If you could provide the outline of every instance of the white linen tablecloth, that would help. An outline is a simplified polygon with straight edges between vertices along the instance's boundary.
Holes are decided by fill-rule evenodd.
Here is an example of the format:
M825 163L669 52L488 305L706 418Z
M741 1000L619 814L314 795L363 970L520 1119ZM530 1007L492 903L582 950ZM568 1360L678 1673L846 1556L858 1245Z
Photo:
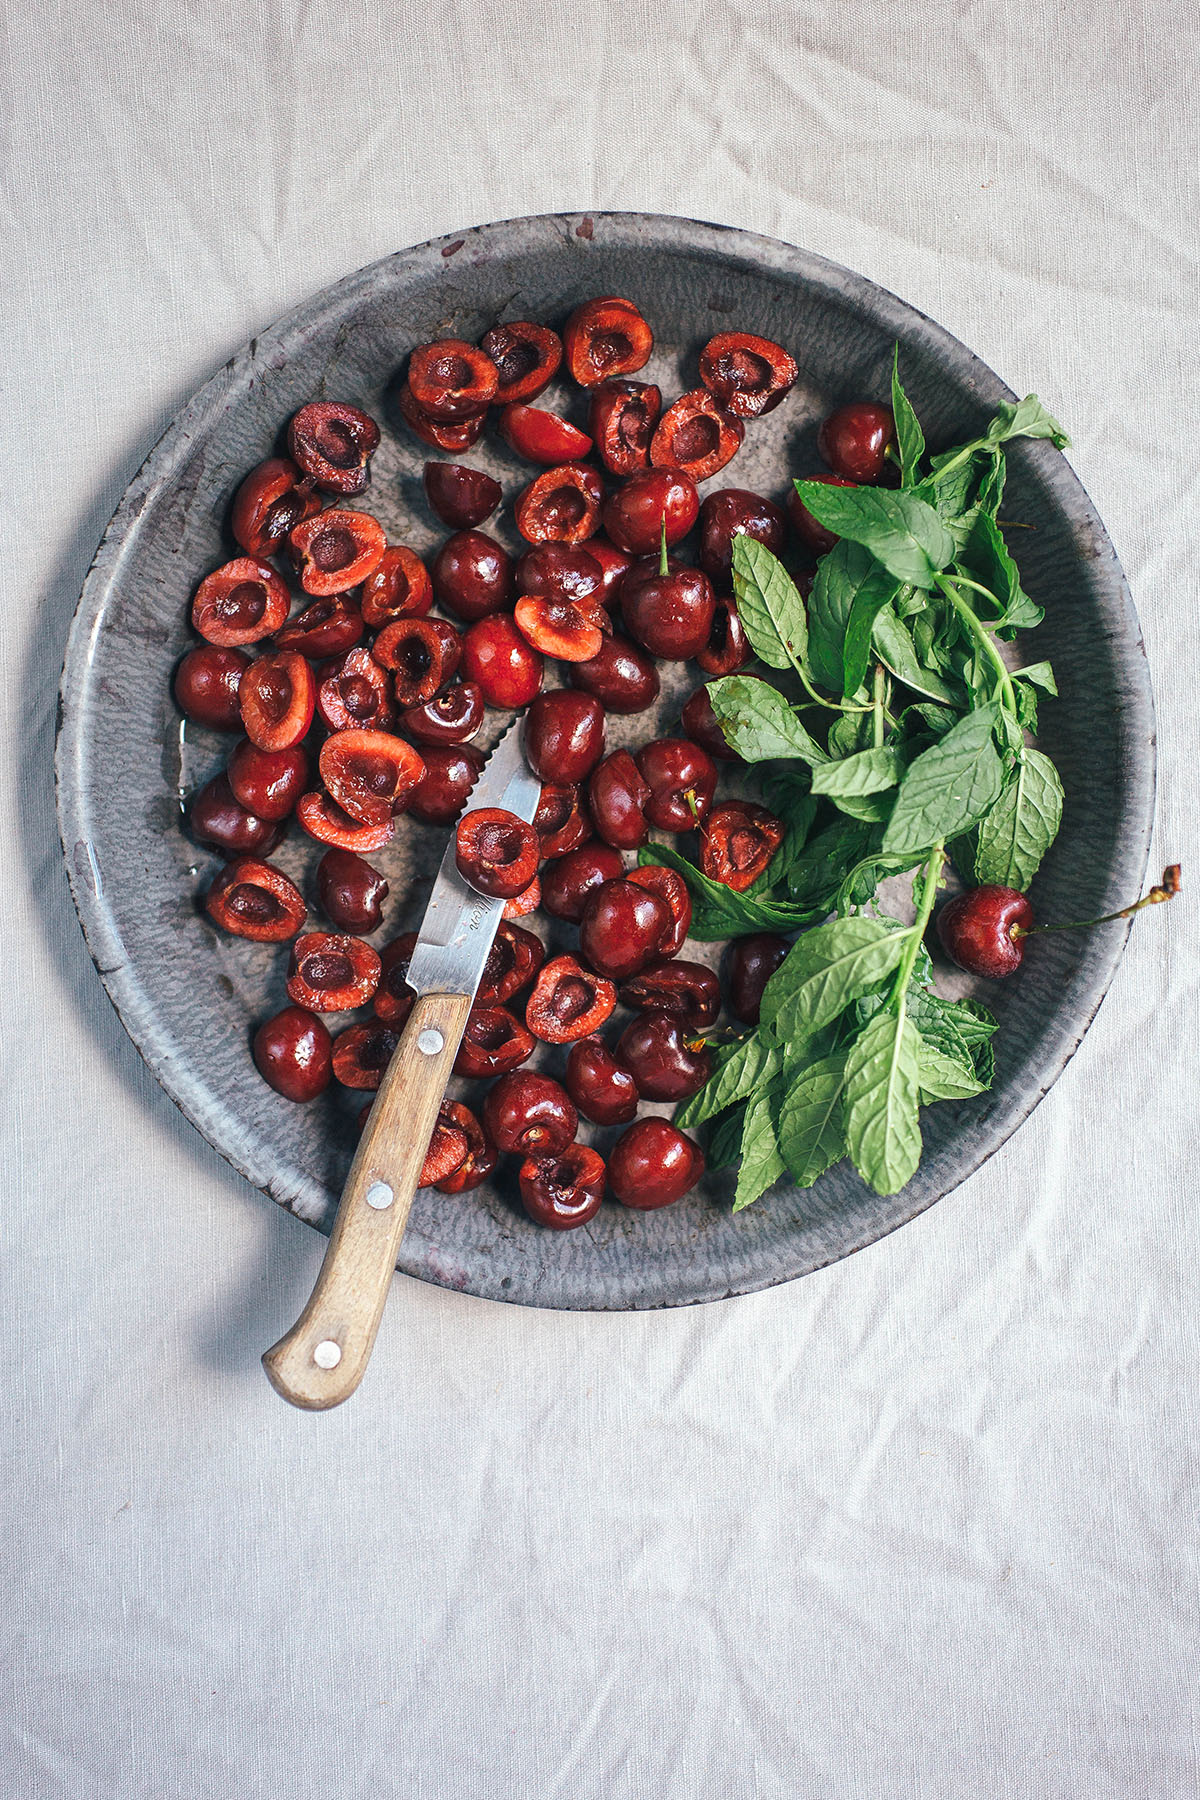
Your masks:
M6 1800L727 1800L992 1800L1181 1800L1200 1792L1195 1732L1197 927L1190 896L1138 923L1113 990L1075 1061L1018 1136L948 1201L850 1262L757 1297L651 1316L563 1316L489 1304L397 1278L368 1380L351 1405L323 1417L292 1412L268 1389L257 1359L305 1297L324 1243L234 1177L151 1082L101 990L76 927L55 832L50 773L56 682L68 620L99 533L132 472L179 405L246 337L334 278L397 247L489 218L582 207L662 210L744 225L805 245L890 287L957 333L1020 392L1035 388L1073 432L1071 459L1102 513L1137 595L1157 694L1161 761L1156 861L1196 858L1197 14L1180 0L1115 8L993 0L581 5L271 3L43 4L8 10L2 232L4 327L0 565L6 895L1 927L5 1406L0 1792Z

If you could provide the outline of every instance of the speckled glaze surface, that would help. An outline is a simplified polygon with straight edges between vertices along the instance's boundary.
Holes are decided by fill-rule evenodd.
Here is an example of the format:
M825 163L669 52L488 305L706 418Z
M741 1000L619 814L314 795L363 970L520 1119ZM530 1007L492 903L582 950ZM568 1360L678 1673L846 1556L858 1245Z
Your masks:
M341 281L248 344L182 410L133 480L107 530L84 588L65 658L57 766L61 831L76 905L98 970L135 1044L170 1097L240 1172L290 1211L327 1232L352 1151L361 1096L333 1090L308 1109L286 1103L257 1078L248 1055L252 1025L282 1005L286 951L216 935L196 902L217 864L181 833L179 799L223 766L229 740L182 725L169 694L172 669L189 642L188 603L199 576L234 553L226 522L232 494L245 470L271 452L288 417L310 398L349 399L386 423L365 505L397 540L427 555L444 533L424 504L419 475L429 452L400 426L386 398L390 381L415 343L448 334L474 340L493 322L527 316L557 324L582 299L607 292L629 295L652 322L657 347L646 374L672 396L695 384L695 354L711 333L736 326L784 341L800 361L800 382L784 406L749 430L743 452L707 487L743 485L782 499L791 476L816 470L815 427L834 404L886 393L893 340L899 340L904 379L934 448L971 435L1009 389L956 340L886 291L805 251L739 231L666 216L595 213L504 221L400 252ZM735 1219L729 1209L732 1174L721 1171L675 1207L643 1215L608 1202L587 1229L554 1234L527 1222L507 1181L457 1197L420 1192L397 1266L417 1277L494 1299L559 1308L637 1308L691 1303L760 1289L826 1265L894 1230L946 1194L999 1148L1034 1107L1077 1047L1112 978L1128 927L1040 939L1018 980L986 988L1000 1019L995 1090L971 1102L937 1105L923 1113L925 1154L917 1177L896 1197L878 1198L843 1164L805 1193L782 1186ZM1153 806L1153 706L1139 628L1125 580L1097 515L1066 462L1047 445L1012 447L1005 516L1036 528L1012 534L1027 589L1048 608L1035 653L1055 662L1063 697L1043 707L1041 742L1058 764L1067 790L1063 829L1032 890L1040 916L1095 916L1125 902L1144 876ZM392 847L372 859L392 882L382 942L418 921L446 833L403 822ZM531 473L490 437L465 459L501 478L509 502ZM295 830L274 859L311 891L318 849ZM668 726L697 676L693 668L665 687L659 718ZM614 723L609 742L648 735L645 718ZM946 991L971 991L972 983L939 968ZM504 722L489 714L490 743Z

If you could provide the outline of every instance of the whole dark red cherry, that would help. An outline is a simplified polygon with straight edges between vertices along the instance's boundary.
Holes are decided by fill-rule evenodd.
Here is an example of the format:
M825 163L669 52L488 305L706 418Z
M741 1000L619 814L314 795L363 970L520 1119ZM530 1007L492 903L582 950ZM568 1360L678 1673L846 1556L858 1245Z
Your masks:
M547 1043L557 1044L569 1042L594 1032L610 1017L616 1006L616 988L611 981L584 968L575 957L564 955L552 959L544 965L526 1004L525 1022L538 1038Z
M372 932L382 924L382 902L389 894L389 884L371 865L353 852L332 848L322 857L317 867L317 887L319 902L327 917L343 933L362 935Z
M599 566L601 573L599 596L605 606L611 608L618 600L620 586L633 561L629 553L620 549L603 537L596 536L588 540L586 555Z
M433 588L438 602L464 621L471 623L506 608L512 592L512 561L502 546L485 533L466 529L451 536L438 553L432 567Z
M623 581L620 594L622 614L628 633L658 658L682 660L697 656L708 644L715 612L715 600L710 580L701 570L676 565L663 574L660 559L648 558L635 564Z
M555 917L579 924L590 895L604 884L619 879L623 874L624 866L618 852L606 844L591 841L549 863L542 874L542 904L545 911Z
M706 645L696 656L697 665L712 677L735 673L753 659L753 650L741 621L736 602L731 596L721 596L716 599L712 623Z
M323 401L308 404L295 414L289 425L288 440L291 457L301 470L324 491L344 495L357 494L367 487L370 478L369 461L380 440L379 426L364 412L346 403Z
M573 1044L567 1058L565 1080L567 1089L579 1112L595 1124L612 1125L627 1123L636 1116L639 1102L637 1087L631 1074L617 1062L600 1037L593 1035L581 1039Z
M538 864L538 840L531 824L506 809L492 807L469 810L459 821L456 830L455 860L459 872L470 885L483 894L507 899L523 892L536 877Z
M596 1215L602 1202L605 1178L605 1163L597 1151L574 1143L557 1157L538 1155L529 1157L522 1163L519 1173L519 1187L524 1208L535 1223L556 1230L572 1229L587 1223Z
M241 731L242 721L237 697L241 676L251 663L250 655L236 648L204 644L192 649L183 657L176 670L174 681L174 694L179 708L190 721L211 729L221 731Z
M1023 934L1033 929L1034 913L1026 894L1001 885L985 885L963 892L942 906L936 918L937 934L945 951L958 966L971 973L996 980L1014 973L1022 964L1024 952Z
M303 1007L289 1005L257 1028L253 1038L252 1053L258 1071L272 1088L286 1099L299 1103L313 1101L330 1083L332 1072L332 1040L324 1021Z
M596 655L586 662L570 664L566 674L573 686L593 695L607 711L626 716L644 710L653 704L660 692L660 679L653 661L642 648L625 637L615 634L604 638Z
M498 1149L508 1152L557 1154L575 1139L578 1126L578 1115L569 1095L559 1082L539 1072L520 1070L502 1076L488 1092L480 1112L485 1130Z
M543 861L558 858L584 844L594 833L590 813L577 785L546 783L543 787L534 821Z
M471 529L483 523L495 510L503 498L500 484L481 470L458 464L429 461L424 465L423 482L428 502L439 519L455 530Z
M322 501L312 477L306 477L289 457L273 457L259 464L244 478L234 498L231 515L231 529L236 542L250 556L269 557L280 548L295 525L321 509Z
M474 737L482 724L484 713L483 695L478 683L467 681L454 685L430 699L405 709L398 720L399 729L419 744L447 746L463 743Z
M616 879L605 882L588 896L580 923L580 944L585 958L597 971L615 981L625 981L661 955L663 943L673 928L670 908L660 896L629 880Z
M534 1053L537 1041L526 1025L505 1007L475 1007L470 1014L453 1067L455 1074L474 1079L502 1075L520 1066Z
M620 749L607 755L592 772L588 786L589 807L597 832L609 844L618 849L635 849L646 842L650 832L645 812L652 793L629 751Z
M501 613L488 616L469 627L462 640L463 667L465 676L479 685L486 705L495 708L516 710L527 705L541 689L544 671L543 659L524 638L509 615Z
M644 1012L627 1026L618 1039L615 1052L617 1058L632 1074L642 1098L653 1101L680 1101L699 1091L708 1079L712 1069L712 1052L705 1042L689 1037L683 1021L677 1013L651 1008Z
M515 590L520 595L532 594L575 602L591 600L601 592L603 575L601 563L592 556L590 539L587 547L550 543L539 545L524 552L518 560L514 573Z
M458 819L484 766L485 758L473 745L423 745L424 772L409 795L407 811L424 823L442 825L449 824Z
M289 816L307 787L309 771L308 757L302 748L296 747L278 751L263 750L246 738L235 747L228 764L227 773L230 787L239 804L262 820L278 821Z
M775 503L749 490L729 488L709 494L701 504L699 516L699 565L715 585L727 585L731 577L733 536L740 534L752 537L778 556L786 543L787 527L785 513Z
M654 962L621 986L619 997L623 1004L639 1011L660 1011L677 1016L688 1032L702 1031L714 1023L719 1013L721 1001L720 983L714 972L704 964L673 959Z
M589 406L589 427L600 459L611 473L624 477L649 467L651 438L661 409L661 395L659 387L630 380L612 379L603 382L592 390Z
M840 541L836 534L824 527L804 505L794 488L787 501L788 512L793 529L801 541L814 556L824 556ZM802 479L839 487L851 487L857 484L837 475L819 472L805 475Z
M636 1120L619 1138L609 1157L609 1184L614 1195L623 1205L640 1210L651 1210L676 1202L694 1186L704 1172L704 1157L698 1145L672 1125L657 1116Z
M487 960L476 995L476 1005L486 1007L505 1004L533 979L545 961L545 950L539 938L532 932L507 920L501 920Z
M664 525L668 547L677 543L695 524L700 508L695 483L679 469L651 468L637 473L605 501L602 510L603 527L609 538L620 548L636 556L650 555L658 550Z
M824 420L818 432L817 449L834 473L854 484L875 484L881 479L886 465L886 453L895 436L894 420L890 408L873 402L856 402L838 408Z
M188 806L188 823L192 837L200 844L213 847L228 856L254 855L267 856L282 841L283 825L263 819L252 813L237 800L225 773L214 778L196 793Z
M688 936L692 918L692 906L688 888L684 879L677 871L658 864L645 864L629 871L627 879L655 894L666 904L671 915L672 927L660 946L661 957L668 958L675 957Z
M705 820L711 807L717 782L717 771L712 760L702 748L685 737L654 740L637 752L636 763L651 793L645 805L645 816L651 825L662 830L677 832L693 829Z
M755 1027L759 1022L762 994L768 981L787 956L790 946L784 937L771 933L755 933L734 940L727 953L725 977L729 1011L741 1022Z
M530 766L543 782L558 784L578 784L588 777L604 753L605 731L603 707L593 696L568 689L556 689L537 696L530 705L525 722L525 750Z

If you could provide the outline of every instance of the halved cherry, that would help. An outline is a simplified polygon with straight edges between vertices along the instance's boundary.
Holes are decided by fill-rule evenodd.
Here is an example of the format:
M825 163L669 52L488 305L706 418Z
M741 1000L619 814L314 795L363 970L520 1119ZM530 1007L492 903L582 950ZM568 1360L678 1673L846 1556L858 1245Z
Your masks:
M481 470L462 465L429 461L424 465L423 482L428 503L437 517L454 530L474 528L483 523L495 510L502 500L502 489L498 482Z
M702 383L725 412L742 419L762 416L777 407L797 380L798 368L794 358L776 342L745 332L719 333L708 341L700 355L699 370Z
M288 439L291 456L301 469L325 491L345 495L357 494L367 487L370 478L369 459L381 440L378 425L366 413L346 403L324 401L311 403L295 414L289 425Z
M343 654L357 645L363 637L364 624L357 604L347 595L340 594L315 601L278 630L275 635L275 646L281 650L293 650L311 660L320 660Z
M540 324L528 321L516 321L491 328L482 338L480 347L497 367L498 383L493 402L498 405L527 401L540 394L556 374L562 359L563 349L561 340L555 332Z
M473 1113L461 1102L445 1102L443 1110L465 1134L468 1142L468 1151L464 1162L450 1174L434 1184L441 1193L459 1193L476 1188L494 1172L499 1155Z
M540 908L542 901L540 877L536 875L528 887L516 895L505 900L502 916L502 920L509 920L529 916Z
M206 910L215 923L231 934L259 942L283 942L296 936L303 926L306 910L303 897L288 877L268 863L252 857L241 857L225 865L215 879L205 897Z
M703 823L710 810L717 782L717 770L712 760L703 749L687 738L670 738L651 741L636 753L637 766L650 791L644 811L650 825L669 832L687 831Z
M224 647L255 643L275 632L285 623L292 601L284 581L269 564L248 555L231 561L206 576L195 592L190 620L196 632L209 643Z
M687 474L678 469L650 468L638 472L605 500L602 515L605 533L621 549L635 556L657 554L664 526L668 547L676 544L695 525L700 503L695 484Z
M611 473L625 477L649 466L651 441L661 408L661 392L657 386L626 380L606 380L593 390L589 405L589 427L600 459Z
M599 1029L615 1010L617 991L613 982L584 968L574 956L562 955L545 964L526 1003L525 1018L530 1030L542 1041L554 1044L572 1042Z
M699 667L712 676L724 676L742 668L753 659L753 650L739 616L735 600L728 596L717 596L707 644L695 657Z
M548 543L525 551L518 560L514 572L514 585L518 595L537 594L577 602L600 600L603 580L601 565L592 555L590 540L586 549L557 543Z
M320 510L322 502L311 477L306 477L289 457L272 457L259 464L244 478L234 498L231 517L231 529L236 542L251 557L268 557L279 549L295 525Z
M542 903L546 913L579 924L590 895L604 883L618 879L624 874L624 865L620 854L610 846L602 843L586 843L577 849L557 858L546 867L544 874Z
M293 811L307 784L309 770L308 759L302 748L294 747L277 750L264 750L249 739L243 739L232 752L227 771L229 784L238 802L258 818L273 821L284 819Z
M726 416L706 389L702 388L685 394L671 406L658 425L651 444L650 460L653 466L680 469L696 482L707 479L726 466L742 445L744 429L739 421Z
M483 721L484 707L482 690L477 682L466 681L456 684L427 700L406 708L401 714L398 723L401 730L419 744L447 746L464 743L474 737Z
M706 875L737 891L744 891L763 873L783 839L784 829L781 821L764 807L745 800L725 802L712 810L701 834L701 868Z
M378 826L404 808L409 792L421 778L425 766L418 752L406 741L388 732L354 728L331 733L321 748L319 763L321 778L336 804L363 825Z
M539 837L539 852L543 861L558 858L579 847L592 836L592 822L579 786L548 784L543 787L533 825Z
M289 1005L258 1027L253 1037L252 1054L259 1073L276 1092L293 1102L306 1103L316 1098L328 1085L331 1078L331 1038L324 1021L305 1009Z
M535 1223L554 1230L567 1230L582 1226L596 1216L602 1203L607 1168L600 1154L588 1146L573 1144L556 1156L538 1155L527 1157L520 1167L518 1180L523 1206Z
M362 824L346 813L323 789L313 791L303 796L297 805L296 815L305 832L320 843L365 854L381 849L393 836L394 821L391 815L378 823L371 825Z
M187 812L188 829L197 843L216 849L226 856L269 855L278 845L284 834L284 825L260 818L240 803L233 792L226 774L222 773L208 782L190 800Z
M456 829L455 858L458 871L470 885L485 895L508 899L522 893L537 875L538 841L531 824L503 808L474 808L460 819Z
M423 745L424 772L408 797L407 812L424 823L440 825L450 824L459 818L484 767L485 759L481 752L469 744Z
M526 594L516 602L513 615L516 625L528 642L541 653L568 662L588 662L599 652L609 623L607 613L599 603L594 606L541 595Z
M486 706L501 709L518 709L528 704L541 689L544 673L543 660L522 635L509 614L493 614L471 625L461 640L464 674L480 686Z
M394 545L387 548L376 566L364 583L360 599L360 608L365 625L377 629L400 617L427 615L433 603L432 583L424 564L407 546Z
M653 347L653 337L649 326L633 303L622 298L609 296L590 300L579 307L570 315L563 333L564 352L569 373L583 387L593 387L605 379L634 373L647 362Z
M377 1090L399 1040L399 1033L380 1021L353 1025L340 1032L332 1041L332 1068L335 1079L344 1086L354 1090L365 1091Z
M317 709L325 725L333 732L356 728L386 729L393 721L388 675L368 649L361 647L351 651L342 659L336 659L321 681L317 693Z
M472 418L482 413L495 398L499 382L497 367L486 353L463 340L447 338L416 347L411 354L408 369L408 386L415 402L429 418L450 423Z
M499 416L498 429L503 441L518 455L529 461L550 466L578 460L588 455L592 448L592 439L560 415L521 403L514 403L504 407Z
M429 1187L442 1182L452 1176L465 1162L469 1153L470 1143L467 1133L455 1115L459 1109L456 1102L442 1101L432 1135L425 1155L419 1180L419 1186Z
M380 953L381 969L373 1004L374 1016L382 1022L399 1029L407 1019L416 998L415 992L407 983L407 973L418 935L414 930L401 934L386 945Z
M296 939L292 949L286 986L289 997L294 1003L320 1013L344 1011L366 1004L374 995L379 981L381 966L379 954L358 936L311 931Z
M476 1079L507 1073L527 1061L536 1048L536 1040L526 1025L503 1006L473 1008L469 1017L453 1067L455 1074Z
M651 791L629 751L623 748L612 752L597 765L589 778L588 793L589 808L597 831L607 844L622 850L635 849L646 842L649 834L645 808L651 797Z
M623 1004L636 1010L659 1010L678 1016L691 1031L702 1031L714 1023L720 1011L721 991L719 979L712 969L703 964L679 960L662 960L649 965L621 986L619 998Z
M386 548L384 530L372 516L343 508L330 508L292 528L288 542L303 590L315 596L323 597L344 592L364 581L380 563Z
M664 958L675 957L689 933L692 917L692 908L689 891L685 880L677 871L658 864L646 864L630 870L626 878L635 884L647 889L665 902L670 911L672 923L659 948L659 954Z
M545 950L540 939L533 933L507 920L501 920L476 995L476 1005L485 1007L505 1004L533 979L545 961Z
M395 698L400 707L410 707L428 700L451 679L458 666L463 646L458 633L446 622L430 618L401 618L384 627L374 642L373 653L375 660L392 673Z
M515 517L517 528L527 541L536 544L554 542L574 545L586 541L598 528L603 491L599 477L594 471L579 463L568 463L547 470L530 484L516 502Z
M177 705L189 720L213 730L230 731L243 729L237 694L242 676L250 666L251 658L241 650L204 644L189 650L180 661L175 673L173 686Z
M439 420L424 411L416 401L406 382L395 391L396 404L403 420L421 442L449 453L460 453L473 447L482 435L486 418L486 409L471 417L454 421Z
M283 750L298 744L308 731L312 719L316 694L316 684L310 664L295 651L282 650L259 658L243 676L239 688L239 705L244 726L249 739L263 750Z

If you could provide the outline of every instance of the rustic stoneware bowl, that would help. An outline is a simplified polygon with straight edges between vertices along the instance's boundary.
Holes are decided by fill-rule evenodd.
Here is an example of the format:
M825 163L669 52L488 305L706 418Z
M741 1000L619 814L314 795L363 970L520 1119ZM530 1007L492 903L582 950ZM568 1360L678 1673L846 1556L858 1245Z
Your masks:
M351 400L386 424L366 501L393 538L429 554L442 534L420 492L425 450L396 421L388 386L414 344L446 334L474 340L495 321L523 317L558 323L585 297L619 292L643 308L657 340L647 375L672 396L696 384L696 352L713 332L737 326L784 342L798 358L801 379L784 406L748 429L743 452L712 485L741 485L783 498L791 476L818 469L814 431L827 410L854 397L885 397L895 340L906 384L934 448L973 435L1008 388L948 333L872 283L801 250L748 233L670 217L620 214L542 217L499 223L398 253L343 280L249 343L185 406L133 480L108 528L84 587L66 654L57 766L62 836L76 904L99 973L137 1047L170 1097L245 1177L313 1226L329 1230L364 1097L333 1089L311 1108L292 1106L259 1080L248 1055L252 1026L283 1004L287 950L215 934L196 901L218 864L182 833L180 799L223 765L229 742L181 723L169 693L173 666L189 643L188 600L201 574L233 554L227 515L240 476L275 448L289 415L313 397ZM737 1218L730 1213L731 1173L713 1174L678 1206L644 1215L607 1202L589 1228L562 1234L535 1228L520 1211L511 1174L460 1198L419 1192L398 1265L409 1274L482 1296L556 1308L637 1308L689 1303L760 1289L826 1265L897 1228L946 1194L1004 1144L1062 1070L1102 1000L1122 951L1126 926L1039 940L1018 979L986 989L1000 1020L995 1090L975 1100L928 1109L921 1170L899 1195L880 1199L843 1163L807 1193L781 1186ZM1064 692L1042 708L1042 742L1062 771L1067 798L1062 830L1032 893L1042 917L1098 916L1135 893L1144 874L1153 800L1153 710L1144 654L1128 589L1099 519L1064 458L1045 443L1012 447L1005 515L1034 528L1011 534L1027 587L1048 609L1035 654L1053 660ZM384 940L418 920L446 833L403 820L393 846L373 859L393 884ZM489 436L468 459L500 477L510 501L531 474ZM295 828L276 859L311 891L318 850ZM660 723L668 729L697 672L666 683ZM1010 1153L1014 1179L1030 1179L1019 1149ZM943 984L959 993L971 985L942 967ZM580 396L550 394L578 412Z

